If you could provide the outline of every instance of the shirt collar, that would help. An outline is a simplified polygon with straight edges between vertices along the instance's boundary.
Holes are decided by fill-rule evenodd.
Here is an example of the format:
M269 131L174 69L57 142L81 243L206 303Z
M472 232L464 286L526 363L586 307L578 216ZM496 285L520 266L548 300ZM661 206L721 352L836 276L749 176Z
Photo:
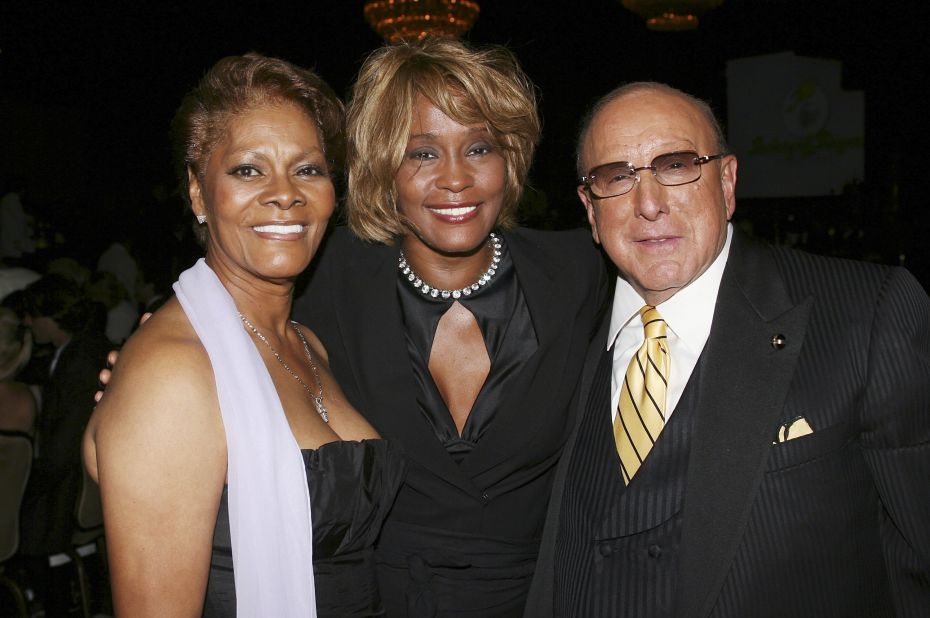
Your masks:
M49 375L53 374L56 368L61 355L63 351L68 345L71 341L73 337L69 337L61 346L56 349L53 355L49 368Z
M723 248L709 267L694 281L677 292L670 298L656 307L669 327L690 350L697 352L701 350L708 337L720 284L730 249L733 231L732 224L728 223L726 240ZM606 344L608 349L612 346L621 330L638 317L639 310L647 304L626 280L618 276L612 309L610 325Z

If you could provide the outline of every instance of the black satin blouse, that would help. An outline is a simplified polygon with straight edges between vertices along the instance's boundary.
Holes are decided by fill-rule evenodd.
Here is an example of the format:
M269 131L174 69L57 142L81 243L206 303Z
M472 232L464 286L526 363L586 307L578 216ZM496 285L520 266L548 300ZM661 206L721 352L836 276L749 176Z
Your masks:
M489 283L467 297L456 299L434 298L414 288L400 270L397 286L409 354L417 386L417 402L420 413L451 457L459 464L468 455L491 425L502 400L523 359L530 357L538 347L537 335L507 247L503 244L501 259L495 274ZM479 326L491 362L488 376L477 397L460 436L450 413L428 369L430 353L439 321L454 302L458 302L473 314Z

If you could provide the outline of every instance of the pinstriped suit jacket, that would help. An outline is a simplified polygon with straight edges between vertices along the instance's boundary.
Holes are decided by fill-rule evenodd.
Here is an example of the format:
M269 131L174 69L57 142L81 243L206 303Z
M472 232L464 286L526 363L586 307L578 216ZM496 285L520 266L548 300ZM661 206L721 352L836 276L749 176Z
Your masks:
M930 614L930 300L906 270L809 255L788 249L763 247L735 233L702 363L699 397L694 409L684 500L675 602L677 616L925 616ZM566 476L574 448L591 440L576 430L560 463L536 574L525 616L535 618L553 616L552 598L560 585L553 568ZM582 409L594 390L609 388L609 382L594 381L594 370L603 352L603 338L595 338L578 397ZM599 603L604 617L639 613L630 591L616 590L611 600ZM773 445L779 425L800 415L809 420L813 434ZM776 333L787 343L779 350L770 342Z

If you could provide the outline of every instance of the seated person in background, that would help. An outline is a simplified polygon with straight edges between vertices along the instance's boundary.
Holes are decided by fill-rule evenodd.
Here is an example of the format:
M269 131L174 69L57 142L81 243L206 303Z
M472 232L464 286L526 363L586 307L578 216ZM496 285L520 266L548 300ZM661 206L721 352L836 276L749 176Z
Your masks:
M16 431L33 434L37 405L35 398L27 385L16 381L17 374L29 360L32 347L32 339L29 329L22 323L13 310L0 306L0 431Z
M139 317L135 304L131 302L129 293L116 275L108 271L99 271L93 275L88 288L88 293L91 299L103 305L106 309L106 326L105 333L107 337L113 344L121 345L131 333L135 327Z
M16 381L29 385L37 404L37 410L41 409L41 387L48 379L50 363L54 352L52 344L41 345L36 342L26 322L27 316L27 296L24 288L12 292L0 301L0 305L12 311L28 333L31 341L31 351L25 365L17 371Z
M63 256L52 260L49 262L45 272L46 275L57 275L67 279L75 283L83 288L90 282L92 271L86 266L73 257Z
M21 290L31 283L40 278L39 274L27 268L16 266L8 265L0 258L0 301L4 300L8 295L16 291Z
M133 243L131 238L127 236L113 242L100 256L97 261L95 277L103 273L112 274L125 292L126 298L134 304L136 300L135 295L136 285L139 274L139 270L136 260L132 254Z
M74 529L73 513L83 478L80 455L82 434L94 406L97 366L110 345L101 330L101 307L86 299L83 288L59 275L46 275L25 289L26 321L37 344L51 343L55 349L47 379L42 388L42 404L36 425L35 448L36 456L23 500L21 524L20 554L31 557L38 594L41 598L48 582L48 556L69 549ZM55 599L49 599L46 608L49 615L54 615Z

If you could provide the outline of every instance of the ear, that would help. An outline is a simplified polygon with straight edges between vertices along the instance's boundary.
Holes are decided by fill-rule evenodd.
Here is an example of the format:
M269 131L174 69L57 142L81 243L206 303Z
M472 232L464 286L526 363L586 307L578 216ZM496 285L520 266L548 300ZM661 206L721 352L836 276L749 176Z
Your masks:
M591 227L593 239L596 243L600 244L600 241L598 233L596 216L593 202L590 198L590 195L584 184L577 186L577 193L583 204L586 210L588 221Z
M196 175L189 166L187 170L189 187L188 192L192 210L194 215L207 215L202 195L202 187Z
M721 166L721 184L725 202L728 222L731 219L735 211L736 204L735 195L735 189L737 178L737 172L738 164L735 155L729 155L723 159Z

